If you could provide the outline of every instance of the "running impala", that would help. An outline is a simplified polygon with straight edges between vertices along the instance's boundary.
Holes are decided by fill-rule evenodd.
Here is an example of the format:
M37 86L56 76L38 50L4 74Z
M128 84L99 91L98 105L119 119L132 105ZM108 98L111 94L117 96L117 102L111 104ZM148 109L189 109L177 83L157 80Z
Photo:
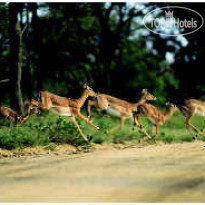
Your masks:
M146 90L148 89L143 89L142 91L142 95L138 102L136 103L131 103L127 101L123 100L104 94L100 94L93 100L88 100L88 108L87 106L88 118L92 117L91 116L91 107L93 107L101 111L105 110L108 114L116 116L120 118L121 119L120 128L121 129L123 129L125 120L127 119L131 119L134 121L133 115L133 111L137 111L137 107L142 104L143 104L147 101L157 100L156 99L156 97L151 94Z
M191 123L191 118L195 115L199 115L205 117L205 102L193 99L190 99L185 101L183 106L180 109L183 114L184 115L186 119L185 123L187 128L189 131L193 136L196 141L197 138L197 134L196 136L193 132L193 130L198 134L202 135L204 133L201 131Z
M97 95L86 83L83 87L84 89L80 98L78 99L74 99L62 97L58 96L46 91L40 91L39 94L39 101L33 100L31 100L29 108L28 114L30 114L31 110L35 108L38 108L44 110L51 110L60 115L70 117L76 126L84 140L88 141L87 137L85 135L82 131L75 117L77 117L85 121L95 128L100 129L99 127L94 124L88 119L82 115L80 111L86 100L89 96L94 97L98 96Z
M158 133L159 126L163 124L170 119L174 112L176 112L180 110L174 105L170 103L166 103L166 105L170 108L168 108L167 112L163 112L154 106L155 105L147 104L139 105L138 108L137 112L134 113L134 115L137 119L136 121L137 125L145 135L149 138L151 138L151 137L143 127L140 120L141 117L148 117L148 118L152 123L153 127L157 128L156 129L156 135L157 137Z

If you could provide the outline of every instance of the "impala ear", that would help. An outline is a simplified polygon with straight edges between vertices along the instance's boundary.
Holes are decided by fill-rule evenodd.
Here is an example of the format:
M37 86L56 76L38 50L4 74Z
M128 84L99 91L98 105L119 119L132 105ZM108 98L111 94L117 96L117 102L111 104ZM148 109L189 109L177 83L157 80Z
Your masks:
M167 103L164 105L168 106L172 104L170 102L165 102Z
M85 84L84 82L83 89L87 89L89 86L88 87L88 82L86 82Z
M148 92L147 88L145 88L142 90L142 94L147 94Z
M166 106L172 107L176 107L177 106L169 102L168 103L167 101Z

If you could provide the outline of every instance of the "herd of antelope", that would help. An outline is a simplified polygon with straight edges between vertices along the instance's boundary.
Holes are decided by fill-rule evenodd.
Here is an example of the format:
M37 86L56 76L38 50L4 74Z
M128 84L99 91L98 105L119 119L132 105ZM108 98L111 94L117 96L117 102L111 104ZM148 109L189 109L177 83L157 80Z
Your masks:
M46 91L40 91L39 93L38 100L33 100L29 101L29 105L28 114L25 116L20 115L15 111L7 107L0 107L0 118L5 118L9 120L14 125L18 124L22 124L29 120L30 116L35 113L39 112L42 110L51 110L58 114L58 115L70 117L80 133L82 137L85 141L89 141L85 135L82 131L76 119L76 117L81 119L85 121L89 124L96 129L101 129L91 121L91 108L94 108L100 111L106 111L108 115L113 115L119 117L121 121L119 129L123 129L125 120L130 118L136 126L142 131L147 138L151 138L150 134L145 130L140 121L141 117L148 117L156 131L156 135L157 137L159 126L161 125L171 118L174 112L181 111L186 119L185 124L187 128L193 136L195 140L199 134L203 134L204 133L191 124L191 119L193 115L197 114L205 117L205 102L197 100L191 99L185 101L183 105L178 108L174 105L170 103L165 103L168 107L167 112L163 112L153 105L147 102L156 100L156 97L151 94L145 89L142 90L141 98L135 103L131 103L127 101L108 95L104 94L98 94L94 92L86 83L83 87L84 89L79 99L74 99L61 97ZM85 103L88 97L92 97L92 100L88 100L87 113L88 114L87 118L81 114L81 108Z

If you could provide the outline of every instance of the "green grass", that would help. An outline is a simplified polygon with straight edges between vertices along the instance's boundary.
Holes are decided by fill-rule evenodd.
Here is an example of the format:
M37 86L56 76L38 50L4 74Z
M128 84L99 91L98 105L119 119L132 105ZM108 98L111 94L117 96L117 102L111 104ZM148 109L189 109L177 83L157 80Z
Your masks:
M28 122L21 126L9 128L9 122L5 120L0 120L0 148L9 149L31 147L40 145L44 145L51 149L55 149L56 144L70 144L76 146L80 146L85 144L79 133L74 125L68 117L62 117L50 112L44 112L42 116L33 115ZM84 133L89 137L90 141L89 143L101 144L108 143L123 143L126 141L137 141L143 138L143 134L136 127L133 131L133 124L130 120L126 120L124 129L122 131L118 130L111 132L110 131L113 127L117 127L120 123L120 119L96 112L93 112L93 122L101 128L99 131L95 129L85 122L81 120L78 121ZM185 141L189 142L193 141L192 137L185 127L184 123L186 119L179 113L177 113L168 121L160 127L159 132L158 140L168 143L175 142L181 142ZM203 130L205 126L205 121L203 117L195 116L192 121L199 129ZM150 132L151 128L149 121L145 118L143 118L142 123L147 131ZM202 136L200 139L205 141L205 137Z

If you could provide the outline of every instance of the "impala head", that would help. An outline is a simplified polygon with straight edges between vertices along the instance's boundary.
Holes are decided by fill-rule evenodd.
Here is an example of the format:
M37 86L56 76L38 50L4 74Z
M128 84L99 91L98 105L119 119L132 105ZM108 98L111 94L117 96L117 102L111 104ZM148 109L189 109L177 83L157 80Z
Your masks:
M175 112L179 111L179 110L176 105L169 102L166 102L166 106L170 108L168 109L170 109Z
M30 114L29 112L28 115L37 114L41 114L41 110L39 108L39 102L35 100L31 100L29 103L29 109L27 110L30 110Z
M84 92L85 92L87 96L96 97L97 95L93 90L91 87L90 88L86 82L83 86Z
M150 101L158 99L155 97L155 96L148 92L148 91L146 88L142 90L142 99L143 97L146 101Z

